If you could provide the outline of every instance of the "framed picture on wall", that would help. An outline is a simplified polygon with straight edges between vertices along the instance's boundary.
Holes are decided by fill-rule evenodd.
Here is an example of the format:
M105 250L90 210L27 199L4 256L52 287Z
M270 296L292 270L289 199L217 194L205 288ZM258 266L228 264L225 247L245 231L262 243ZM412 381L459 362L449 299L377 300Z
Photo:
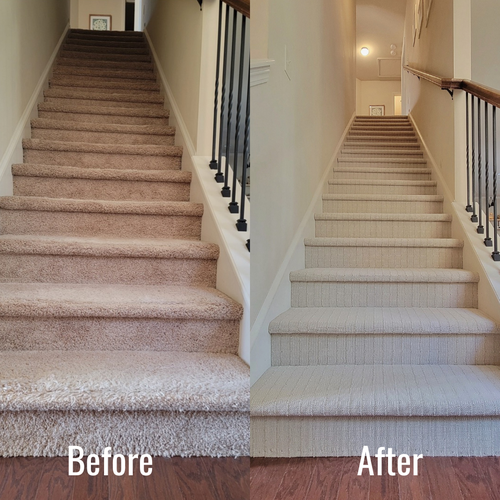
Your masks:
M92 30L104 31L111 30L112 16L110 15L92 15L92 13L89 17L89 29Z
M372 116L384 116L385 114L385 105L370 105L369 108L369 115Z

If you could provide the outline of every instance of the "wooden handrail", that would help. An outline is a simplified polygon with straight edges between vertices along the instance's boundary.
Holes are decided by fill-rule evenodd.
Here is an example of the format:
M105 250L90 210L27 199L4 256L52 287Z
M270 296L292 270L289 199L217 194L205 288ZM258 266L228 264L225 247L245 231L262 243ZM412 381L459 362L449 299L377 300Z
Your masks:
M494 89L468 80L440 77L417 69L407 65L403 66L403 68L410 73L435 85L444 90L463 90L477 97L490 104L500 108L500 91Z
M245 17L250 18L250 0L223 0L224 2L245 16Z

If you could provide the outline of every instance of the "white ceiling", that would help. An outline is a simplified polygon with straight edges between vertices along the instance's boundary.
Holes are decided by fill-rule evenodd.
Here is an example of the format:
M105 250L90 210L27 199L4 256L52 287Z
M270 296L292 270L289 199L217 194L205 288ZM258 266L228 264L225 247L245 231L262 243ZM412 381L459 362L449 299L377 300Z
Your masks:
M378 58L391 58L390 45L394 43L397 47L397 53L396 57L400 58L402 46L406 4L406 0L356 0L357 60L356 65L357 78L361 80L394 80L399 78L378 78ZM369 55L365 57L360 54L361 47L368 47L370 51Z

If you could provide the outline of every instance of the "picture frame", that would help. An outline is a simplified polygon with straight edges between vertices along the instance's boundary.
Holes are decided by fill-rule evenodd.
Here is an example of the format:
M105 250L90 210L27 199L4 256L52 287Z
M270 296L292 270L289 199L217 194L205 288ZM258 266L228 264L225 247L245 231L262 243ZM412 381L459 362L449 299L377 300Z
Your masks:
M89 29L99 31L111 31L112 27L112 15L101 15L89 14Z
M369 115L372 116L385 116L385 105L370 105L369 108Z
M433 0L425 0L425 25L427 28L429 21L430 11L432 6Z

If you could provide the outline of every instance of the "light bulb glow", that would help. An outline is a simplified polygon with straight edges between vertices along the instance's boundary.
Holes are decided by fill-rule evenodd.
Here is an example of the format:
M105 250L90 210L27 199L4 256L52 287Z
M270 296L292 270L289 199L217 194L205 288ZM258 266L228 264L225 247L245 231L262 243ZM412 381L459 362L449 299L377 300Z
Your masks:
M367 47L363 47L362 49L361 47L361 53L363 56L367 56L369 53L370 52L368 48Z

